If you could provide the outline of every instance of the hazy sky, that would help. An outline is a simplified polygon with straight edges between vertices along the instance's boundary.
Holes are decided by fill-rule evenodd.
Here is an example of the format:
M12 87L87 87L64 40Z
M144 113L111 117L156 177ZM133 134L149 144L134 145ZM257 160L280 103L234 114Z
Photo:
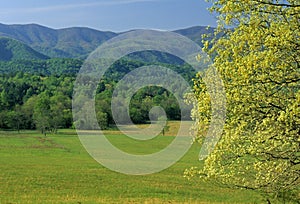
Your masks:
M101 30L122 31L138 28L147 28L169 30L199 25L205 25L216 26L216 19L206 10L210 5L204 0L0 0L0 23L9 24L19 24L36 23L55 28L60 28L76 26L80 26L89 27Z

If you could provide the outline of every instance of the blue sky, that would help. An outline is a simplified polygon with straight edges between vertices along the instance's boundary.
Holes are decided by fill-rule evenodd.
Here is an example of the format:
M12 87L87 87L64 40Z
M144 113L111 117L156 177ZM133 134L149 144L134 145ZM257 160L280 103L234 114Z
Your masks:
M210 5L204 0L8 0L0 0L0 23L9 24L19 24L36 23L54 28L61 28L77 26L91 27L99 30L122 31L140 28L171 30L199 25L205 25L216 26L216 18L206 10Z

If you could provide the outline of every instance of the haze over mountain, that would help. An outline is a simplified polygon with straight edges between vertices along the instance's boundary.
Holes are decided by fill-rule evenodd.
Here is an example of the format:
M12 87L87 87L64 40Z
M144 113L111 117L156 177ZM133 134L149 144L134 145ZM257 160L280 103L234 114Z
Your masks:
M95 30L88 28L73 28L59 29L57 30L35 24L21 25L8 25L0 24L0 36L4 36L19 40L30 46L34 49L38 51L51 57L77 58L84 57L102 43L113 37L118 35L112 32L104 32Z
M76 27L61 29L54 29L39 25L35 24L19 25L10 25L0 24L0 36L3 36L17 40L24 43L32 48L37 51L41 53L52 58L85 58L91 52L104 42L120 34L108 31L100 31L88 28L82 27ZM200 44L201 44L201 35L205 33L213 32L213 29L206 30L206 27L200 26L174 31L187 37L191 39Z
M192 27L183 29L173 31L186 37L187 37L192 40L198 44L202 46L202 37L200 37L204 34L207 34L214 33L214 28L208 28L205 26L196 26Z

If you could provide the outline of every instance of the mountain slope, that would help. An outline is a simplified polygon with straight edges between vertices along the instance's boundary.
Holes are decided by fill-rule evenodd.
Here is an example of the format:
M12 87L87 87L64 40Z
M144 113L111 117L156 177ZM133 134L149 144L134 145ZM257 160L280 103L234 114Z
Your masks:
M66 52L71 54L76 57L86 57L89 53L93 51L100 45L104 42L116 36L117 36L117 34L112 32L104 32L91 29L87 28L83 28L76 27L72 28L69 28L57 30L58 36L58 42L56 46L57 49L62 50Z
M194 26L196 27L185 28L187 29L182 29L174 31L175 32L189 38L195 42L200 45L202 45L202 37L200 37L204 34L214 33L214 28L208 28L204 26Z
M50 58L34 50L30 47L16 40L5 37L0 37L0 61L22 60L32 60L43 59L47 59Z
M0 24L0 36L4 36L18 40L30 46L34 49L44 54L53 58L85 58L91 52L104 42L118 35L118 33L110 32L105 32L83 27L79 27L60 29L53 29L39 25L35 24L19 25L10 25ZM200 45L201 45L201 35L207 33L212 33L214 29L213 28L207 29L203 26L199 26L195 27L173 31L183 35L191 39Z
M42 53L51 57L66 58L75 58L86 57L86 55L98 47L102 43L118 34L111 32L103 32L88 28L79 28L53 29L35 24L21 25L10 25L0 24L0 36L4 36L16 39L23 42L28 45L29 45L34 49Z

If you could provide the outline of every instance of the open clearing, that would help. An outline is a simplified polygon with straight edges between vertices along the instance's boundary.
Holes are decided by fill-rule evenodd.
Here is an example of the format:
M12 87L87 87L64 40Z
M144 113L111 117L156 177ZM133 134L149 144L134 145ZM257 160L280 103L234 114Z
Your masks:
M81 144L74 130L60 130L57 134L53 135L49 134L46 138L36 131L21 131L21 133L0 131L0 155L1 159L0 168L0 204L18 203L22 204L31 203L83 203L178 203L262 203L261 197L256 193L252 191L227 189L219 187L214 184L204 182L197 179L190 181L182 177L184 170L192 166L202 166L197 157L200 149L200 145L194 144L190 150L179 162L167 169L159 173L145 176L133 176L125 175L113 172L103 167L92 158L88 154ZM134 153L141 153L145 154L158 151L173 140L173 136L160 136L152 140L148 144L144 142L140 143L127 138L118 131L105 131L106 135L113 144L121 149L126 146L126 149ZM174 126L173 122L170 126Z

